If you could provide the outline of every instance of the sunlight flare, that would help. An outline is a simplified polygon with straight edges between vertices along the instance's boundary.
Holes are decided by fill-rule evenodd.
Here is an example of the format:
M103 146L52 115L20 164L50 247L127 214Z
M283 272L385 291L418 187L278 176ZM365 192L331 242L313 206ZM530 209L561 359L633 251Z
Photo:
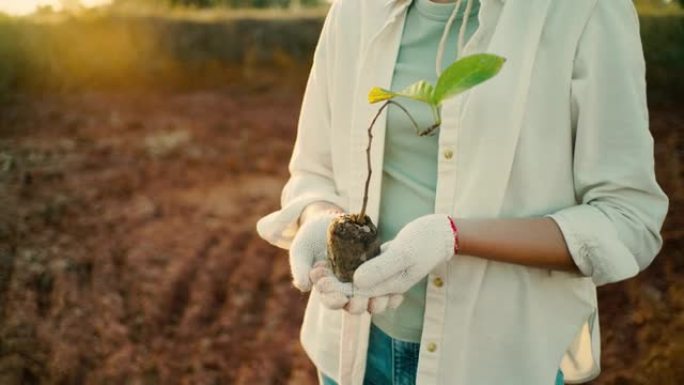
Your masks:
M63 0L2 0L0 3L0 12L16 16L26 15L32 13L41 6L49 6L58 11L64 8L62 3L73 4L79 4L85 7L91 7L105 5L111 3L111 0L83 0L77 1L71 0L67 1Z

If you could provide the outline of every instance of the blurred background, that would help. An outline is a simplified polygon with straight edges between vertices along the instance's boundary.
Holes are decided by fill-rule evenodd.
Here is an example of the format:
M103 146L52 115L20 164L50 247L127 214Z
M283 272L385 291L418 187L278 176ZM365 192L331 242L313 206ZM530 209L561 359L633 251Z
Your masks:
M329 3L323 0L0 0L0 311L0 385L315 384L315 372L297 341L306 296L291 288L286 253L262 241L253 230L256 219L277 208L295 133L300 103L313 52ZM638 277L599 289L603 372L593 385L680 385L684 379L684 193L684 12L678 1L637 1L647 65L651 128L655 141L658 180L671 198L671 210L664 228L665 246L653 265Z

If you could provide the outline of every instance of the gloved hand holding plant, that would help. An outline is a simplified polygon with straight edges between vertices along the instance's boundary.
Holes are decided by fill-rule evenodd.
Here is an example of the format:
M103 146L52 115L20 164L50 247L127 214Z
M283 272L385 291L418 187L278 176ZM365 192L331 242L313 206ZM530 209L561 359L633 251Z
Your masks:
M325 208L320 207L310 207L308 211L317 210L313 212L309 212L306 216L302 215L302 223L295 236L289 249L289 262L293 280L293 285L301 291L306 292L311 289L311 283L309 275L311 269L315 262L326 259L327 240L327 230L331 222L338 216L343 214L343 210L336 210L333 208Z
M359 314L366 311L372 314L377 314L389 309L396 309L402 302L404 298L403 294L391 293L380 295L371 295L370 292L366 292L353 288L351 283L347 282L341 282L334 274L331 268L329 261L319 261L315 263L310 275L314 286L320 294L321 302L330 309L343 309L353 314Z
M375 258L359 266L354 275L354 289L375 296L387 295L393 293L404 293L417 283L438 265L453 258L457 249L456 237L451 225L449 217L445 214L430 214L415 219L402 228L394 239L383 244L383 251Z
M326 244L328 227L333 220L345 213L335 205L324 202L315 202L304 210L301 216L301 225L289 249L289 260L294 286L304 293L311 290L312 283L316 285L322 277L323 281L317 287L326 306L335 309L343 308L355 314L365 311L372 313L380 313L388 308L396 308L403 299L403 295L388 295L369 297L357 296L350 302L351 292L334 285L340 283L334 276L329 263L326 259Z
M429 214L413 220L400 230L394 239L382 244L380 255L360 265L354 273L353 282L341 282L331 272L326 261L318 262L311 274L314 285L321 293L322 303L331 308L342 308L347 305L349 312L356 313L364 310L365 301L369 298L368 312L383 311L387 308L395 308L401 303L402 295L438 265L453 258L457 250L457 237L450 222L450 218L444 214ZM375 299L378 304L372 304Z

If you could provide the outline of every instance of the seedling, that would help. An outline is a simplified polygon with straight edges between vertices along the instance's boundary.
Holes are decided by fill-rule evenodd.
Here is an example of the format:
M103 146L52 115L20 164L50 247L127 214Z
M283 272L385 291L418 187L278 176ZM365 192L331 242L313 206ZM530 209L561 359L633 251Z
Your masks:
M370 152L373 135L372 129L378 117L390 105L396 105L407 115L415 128L418 136L432 136L441 125L440 107L444 101L461 93L495 76L500 70L506 59L492 54L475 54L457 59L442 72L434 86L425 80L420 80L397 92L375 87L371 89L368 95L369 104L383 102L367 129L368 141L366 150L367 170L361 213L346 214L335 218L328 228L327 237L327 257L336 276L341 282L350 282L357 267L380 253L380 241L376 226L366 213L371 170ZM393 99L400 96L426 103L431 109L434 119L433 124L422 130L409 112L399 103Z

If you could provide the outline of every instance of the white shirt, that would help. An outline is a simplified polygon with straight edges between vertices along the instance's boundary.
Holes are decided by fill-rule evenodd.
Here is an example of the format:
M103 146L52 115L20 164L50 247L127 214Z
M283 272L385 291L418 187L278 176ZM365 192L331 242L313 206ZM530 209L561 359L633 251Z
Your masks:
M560 365L567 383L581 383L595 378L600 373L600 343L596 286L631 278L649 265L662 246L660 232L669 201L655 180L652 136L649 131L645 89L645 67L636 12L631 0L481 0L478 29L463 49L465 53L491 52L508 59L497 77L443 103L435 210L459 218L531 217L548 215L555 220L582 275L500 262L461 254L433 269L428 280L440 277L444 285L428 284L417 380L418 385L552 385ZM261 218L256 227L262 239L287 249L297 230L297 218L307 204L319 200L332 202L352 213L360 210L366 173L367 126L379 106L368 104L367 93L374 86L389 88L407 6L411 0L335 0L324 22L301 107L297 137L289 165L290 177L282 192L280 209ZM321 304L316 290L310 294L301 330L301 344L317 367L342 383L362 384L371 315L351 316L343 310L330 310ZM368 213L377 224L386 116L384 112L375 125Z

